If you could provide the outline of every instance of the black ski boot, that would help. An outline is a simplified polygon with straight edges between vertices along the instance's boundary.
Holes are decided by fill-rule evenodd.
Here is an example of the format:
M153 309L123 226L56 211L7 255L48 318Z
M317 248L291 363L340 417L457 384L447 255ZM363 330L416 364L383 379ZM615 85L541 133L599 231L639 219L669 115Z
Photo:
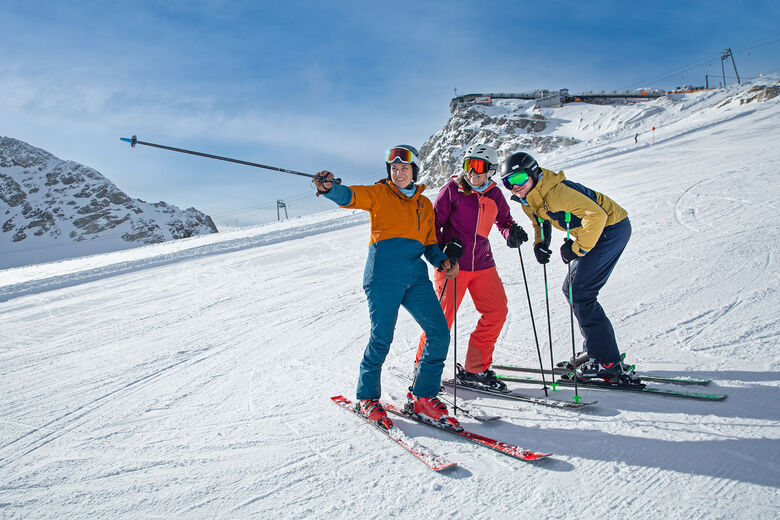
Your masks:
M576 372L578 380L585 381L592 379L601 379L607 382L617 384L642 384L633 371L629 372L624 371L622 360L610 363L601 363L594 359L590 359L589 361L579 366Z
M556 368L564 368L570 370L575 369L573 368L578 367L584 363L589 361L589 357L587 352L581 352L576 355L576 358L570 358L566 361L562 361L556 364Z
M483 372L476 373L468 372L460 366L458 366L457 373L458 383L464 386L480 387L484 387L491 390L502 392L507 392L508 389L506 384L498 379L495 372L489 369Z

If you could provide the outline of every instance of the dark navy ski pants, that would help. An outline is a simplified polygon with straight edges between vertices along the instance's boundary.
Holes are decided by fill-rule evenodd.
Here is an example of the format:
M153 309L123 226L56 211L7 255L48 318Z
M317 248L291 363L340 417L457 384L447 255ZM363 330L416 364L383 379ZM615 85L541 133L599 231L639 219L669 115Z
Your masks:
M361 363L356 395L357 399L379 398L381 394L381 369L391 345L400 306L404 307L422 328L427 338L427 344L419 361L418 370L412 393L419 397L433 397L439 393L441 377L449 346L450 334L448 325L430 280L426 276L413 279L409 283L397 282L373 282L364 288L367 296L371 323L370 338Z
M597 299L600 290L607 281L631 236L631 226L628 216L618 223L605 227L595 247L583 257L573 260L570 264L571 268L573 311L584 339L584 348L590 357L604 363L612 363L620 360L620 354L612 325ZM562 287L568 303L569 295L569 279L567 275Z

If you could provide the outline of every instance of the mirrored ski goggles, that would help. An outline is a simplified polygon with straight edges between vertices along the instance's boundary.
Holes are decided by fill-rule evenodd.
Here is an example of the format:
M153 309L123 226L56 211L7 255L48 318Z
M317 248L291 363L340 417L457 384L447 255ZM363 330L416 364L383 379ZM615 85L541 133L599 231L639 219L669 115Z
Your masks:
M387 151L386 161L387 163L400 162L409 164L414 162L414 156L411 150L403 148L392 148Z
M521 172L516 172L502 179L504 185L507 189L511 190L513 186L521 186L525 184L529 179L529 175L524 171L519 171Z
M488 173L490 169L490 163L484 159L472 158L467 158L464 160L463 167L465 172L470 172L473 170L475 173L480 174Z

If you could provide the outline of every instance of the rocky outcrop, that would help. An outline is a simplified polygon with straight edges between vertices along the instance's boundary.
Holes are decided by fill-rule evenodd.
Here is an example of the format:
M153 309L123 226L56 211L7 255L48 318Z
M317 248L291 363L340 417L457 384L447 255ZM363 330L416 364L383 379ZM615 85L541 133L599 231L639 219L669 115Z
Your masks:
M121 237L122 241L147 244L217 232L217 228L209 216L193 208L183 210L162 202L151 204L131 198L94 169L71 161L64 161L45 151L18 140L0 136L0 229L15 245L33 237L45 237L59 241L79 242L89 240Z
M423 160L420 181L435 188L441 186L459 169L463 154L468 146L474 143L485 143L495 147L501 157L520 149L548 152L557 148L574 144L578 141L569 137L559 136L544 133L551 123L540 113L529 114L522 108L509 105L505 107L485 107L473 105L457 108L442 129L426 141L420 150Z

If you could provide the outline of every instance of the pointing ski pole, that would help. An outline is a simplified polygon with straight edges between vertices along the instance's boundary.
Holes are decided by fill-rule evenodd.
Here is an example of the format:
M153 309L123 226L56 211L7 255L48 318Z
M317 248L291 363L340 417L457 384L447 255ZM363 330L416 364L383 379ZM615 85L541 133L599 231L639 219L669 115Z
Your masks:
M120 141L127 142L134 148L137 145L143 145L172 151L194 155L229 162L280 172L290 174L307 177L312 179L316 178L316 175L301 172L242 160L215 155L174 147L147 142L138 140L136 135L133 135L132 138L120 138ZM337 178L332 181L341 185L341 179Z
M543 266L545 292L546 314L547 318L548 336L549 351L550 353L551 369L554 373L555 366L552 347L551 326L549 303L549 292L547 275L546 262ZM537 217L541 230L541 238L543 242L545 238L544 233L543 219ZM555 377L553 374L552 378L551 387L553 391L557 390L557 385L555 381Z
M568 269L568 288L570 308L571 333L572 343L572 358L574 361L574 383L575 395L573 398L575 402L579 402L581 398L578 393L578 387L576 363L576 352L574 332L573 305L572 275L571 270L571 262L567 263ZM567 240L570 240L570 229L571 213L566 211L565 218L567 233Z
M530 296L524 265L521 248L518 246L518 250L524 282L527 298L530 316L532 324L532 330L533 330L538 357L540 364L540 372L543 384L543 388L546 396L548 396L547 388L548 388L546 383L539 342L535 324Z

